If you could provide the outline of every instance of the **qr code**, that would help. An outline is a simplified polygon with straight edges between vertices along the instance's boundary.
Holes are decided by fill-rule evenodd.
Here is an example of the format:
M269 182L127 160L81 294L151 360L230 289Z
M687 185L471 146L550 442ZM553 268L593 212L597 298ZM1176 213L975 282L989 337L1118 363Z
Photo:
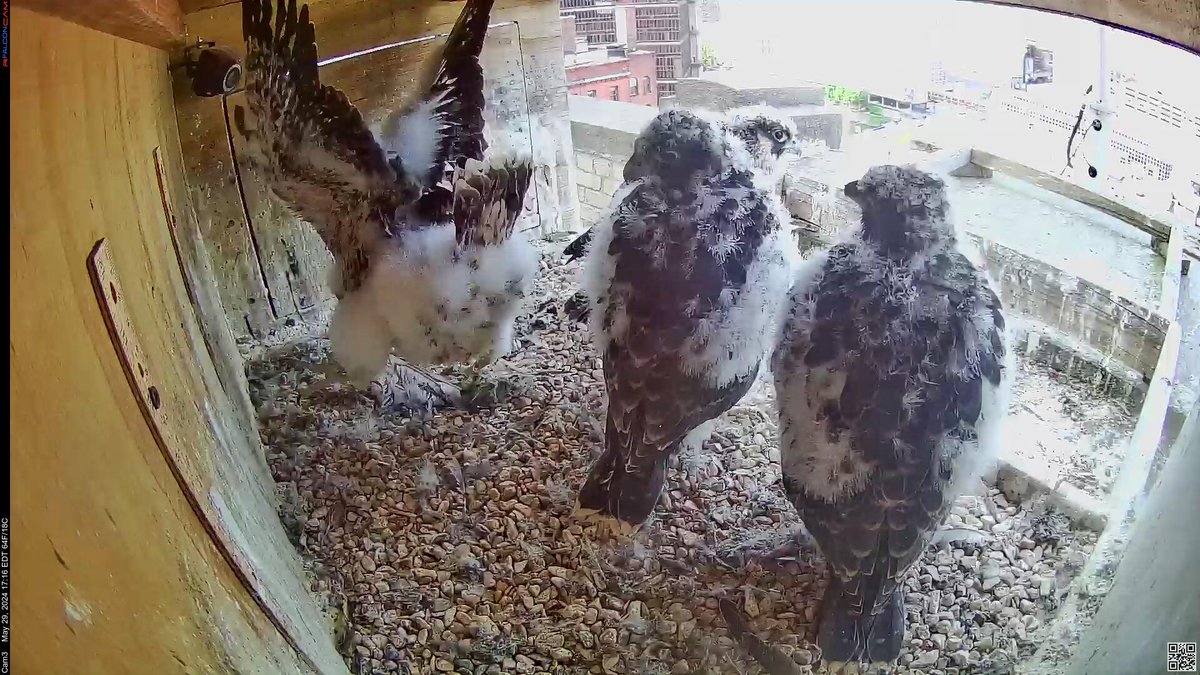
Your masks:
M1168 642L1168 655L1167 672L1197 672L1197 642Z

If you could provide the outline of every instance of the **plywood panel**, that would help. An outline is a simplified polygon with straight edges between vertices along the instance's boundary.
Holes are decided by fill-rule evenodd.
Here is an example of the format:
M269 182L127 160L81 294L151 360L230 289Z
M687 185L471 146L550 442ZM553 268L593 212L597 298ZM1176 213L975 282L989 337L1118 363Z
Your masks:
M24 0L22 6L42 13L59 17L75 23L121 37L163 49L181 45L184 33L181 8L177 0L91 0L87 3L73 0Z
M213 328L213 302L200 277L182 278L181 260L192 270L199 257L196 242L171 238L170 220L193 232L192 211L180 197L177 139L165 53L28 11L17 10L23 63L12 72L12 158L21 167L10 176L10 372L14 531L26 543L13 553L14 574L22 578L12 614L23 635L13 657L21 672L345 672L319 613L303 587L298 564L275 516L267 471L229 353L229 336ZM87 270L88 255L102 238L109 254L108 274L119 279L127 329L134 334L164 414L155 435L121 366L121 343L111 337ZM219 371L213 354L224 355Z
M213 262L221 277L221 296L239 337L261 339L284 324L305 320L312 308L326 308L333 298L328 289L329 254L311 229L282 209L250 172L243 173L240 191L225 163L229 161L225 116L218 101L195 99L179 82L177 107L193 193L213 203L201 224L206 237L213 241ZM494 27L487 38L483 58L489 102L489 124L505 122L532 148L543 166L527 204L541 215L530 223L543 232L574 227L575 197L572 187L570 138L557 3L553 0L500 0L493 13ZM318 34L320 57L326 59L386 44L415 41L411 44L323 66L322 79L346 91L368 120L379 120L408 97L424 63L443 39L420 40L449 31L463 3L427 0L388 3L328 0L309 3ZM190 36L215 41L242 54L240 3L203 3L185 18ZM251 311L269 297L273 313ZM241 100L239 93L229 99L230 106Z

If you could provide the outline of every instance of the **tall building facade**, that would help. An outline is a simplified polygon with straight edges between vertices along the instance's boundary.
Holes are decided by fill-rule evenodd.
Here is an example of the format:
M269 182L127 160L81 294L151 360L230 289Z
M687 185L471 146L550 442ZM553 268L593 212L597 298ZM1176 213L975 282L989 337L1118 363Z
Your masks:
M654 54L658 101L674 96L676 84L682 78L698 76L700 69L700 54L696 0L560 0L560 9L564 16L574 17L576 35L592 48L626 47L631 51L646 51Z

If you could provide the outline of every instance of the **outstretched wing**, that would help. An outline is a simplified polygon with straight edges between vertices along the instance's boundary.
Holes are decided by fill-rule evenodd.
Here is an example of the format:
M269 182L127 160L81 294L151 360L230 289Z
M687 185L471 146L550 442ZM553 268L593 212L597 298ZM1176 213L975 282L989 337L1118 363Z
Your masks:
M525 197L533 175L533 165L528 157L513 157L483 165L472 160L467 163L466 170L459 173L456 179L453 196L453 219L459 246L475 245L484 246L502 242L509 237L522 210Z
M421 97L388 116L383 123L381 137L388 153L396 155L401 169L427 188L452 180L452 171L463 167L468 159L481 160L487 145L483 135L483 72L479 60L494 0L467 0L439 56L428 65L420 87Z
M318 72L315 32L306 4L298 11L294 0L243 0L243 27L246 44L246 102L258 125L249 129L243 108L235 108L235 125L245 140L245 157L261 173L274 193L316 229L337 256L347 240L380 235L388 225L397 206L416 198L416 187L400 184L358 110L339 89L321 84ZM370 232L344 232L349 223L370 228Z

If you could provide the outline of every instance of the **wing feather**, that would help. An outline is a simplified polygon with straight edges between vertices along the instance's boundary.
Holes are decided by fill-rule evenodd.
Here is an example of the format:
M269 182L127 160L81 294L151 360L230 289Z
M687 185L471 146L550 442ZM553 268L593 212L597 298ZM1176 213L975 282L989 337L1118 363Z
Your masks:
M494 0L467 0L438 57L431 60L422 79L419 97L388 116L381 127L388 152L396 153L403 170L427 188L452 180L455 170L462 168L467 160L482 160L487 146L483 133L484 79L479 58L487 31ZM422 145L422 151L413 151L408 145ZM432 136L418 141L416 136Z
M513 157L485 165L471 161L455 180L452 214L459 245L492 245L507 240L523 210L524 201L533 175L533 165L528 157Z
M398 206L416 197L415 190L400 184L358 110L339 89L321 84L317 64L316 35L306 4L297 11L296 0L243 0L243 28L246 45L246 105L253 114L258 126L249 128L243 108L234 108L235 125L245 141L245 157L263 177L272 191L302 218L313 224L336 257L362 258L361 244L385 233Z

